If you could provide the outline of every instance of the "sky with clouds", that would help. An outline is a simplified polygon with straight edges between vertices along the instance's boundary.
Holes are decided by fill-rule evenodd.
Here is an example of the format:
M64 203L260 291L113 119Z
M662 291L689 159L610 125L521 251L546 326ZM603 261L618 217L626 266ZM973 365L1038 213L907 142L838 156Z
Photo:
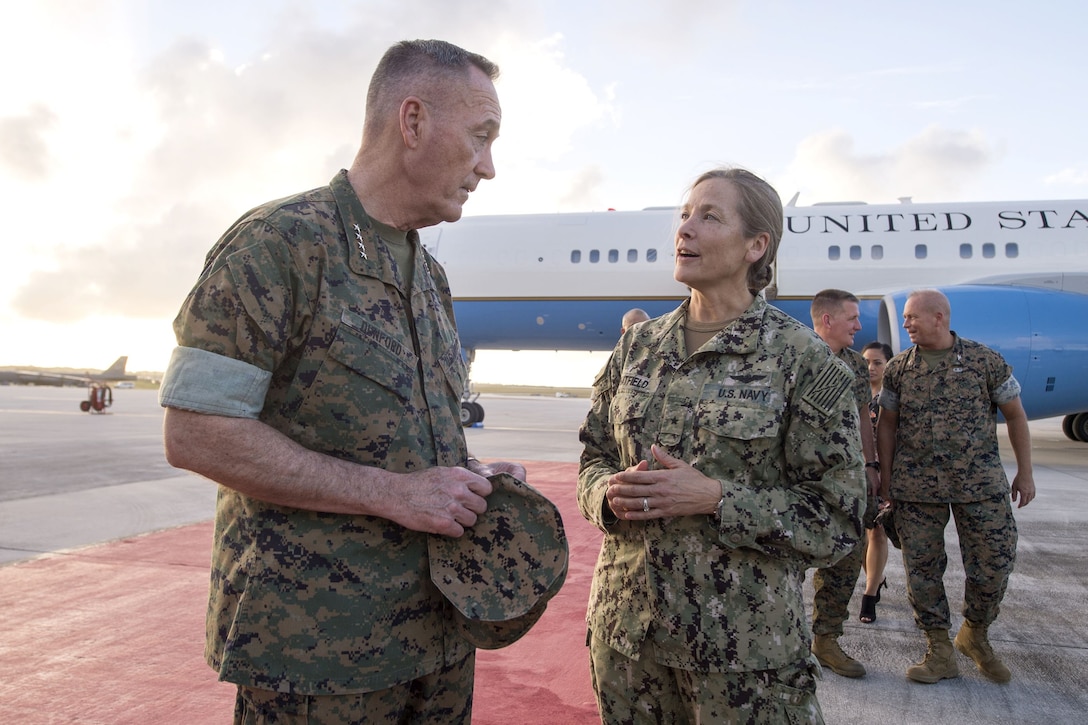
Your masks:
M234 219L257 203L321 185L352 160L361 132L366 85L377 59L391 43L404 38L441 37L498 62L504 127L494 150L498 177L482 184L465 207L465 215L627 209L677 204L686 185L705 168L725 163L743 165L768 178L786 200L799 192L799 204L836 200L977 201L1088 197L1088 147L1084 142L1087 5L1077 2L787 2L783 0L581 0L186 0L0 0L5 22L0 35L0 191L5 219L0 236L0 364L99 368L128 353L130 370L163 370L174 343L170 322L201 267L205 252ZM472 376L480 382L539 382L501 378L510 365L487 365L501 357L480 352ZM575 378L591 377L603 358L582 354Z

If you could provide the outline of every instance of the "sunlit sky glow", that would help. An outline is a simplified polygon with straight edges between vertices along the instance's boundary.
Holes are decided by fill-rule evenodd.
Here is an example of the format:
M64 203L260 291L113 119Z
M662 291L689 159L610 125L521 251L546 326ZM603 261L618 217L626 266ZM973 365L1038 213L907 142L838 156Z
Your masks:
M482 184L465 208L466 215L638 208L677 203L685 186L702 170L723 163L741 164L767 177L787 200L800 191L800 204L832 200L978 201L1088 197L1088 152L1084 141L1087 4L1073 2L899 3L709 0L570 2L539 0L402 0L395 2L332 0L38 0L2 3L5 30L0 48L0 196L4 201L0 279L0 364L100 368L127 353L130 370L163 370L175 341L169 324L214 241L239 214L260 202L324 184L354 156L362 124L364 94L373 66L386 47L402 38L441 37L488 56L499 64L503 127L495 152L498 177ZM472 376L479 382L588 385L604 355L479 352Z

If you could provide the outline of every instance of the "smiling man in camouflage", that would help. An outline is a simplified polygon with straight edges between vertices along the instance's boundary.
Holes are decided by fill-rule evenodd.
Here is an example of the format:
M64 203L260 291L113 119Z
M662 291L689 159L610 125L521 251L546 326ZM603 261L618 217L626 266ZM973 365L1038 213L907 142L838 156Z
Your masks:
M980 344L960 337L950 330L951 307L946 295L936 290L913 291L904 306L903 325L915 346L894 357L886 366L880 398L881 413L877 431L882 497L893 502L908 582L908 595L918 627L926 633L928 649L923 661L907 669L907 678L927 684L960 675L949 637L951 621L943 580L947 562L943 535L951 513L955 518L966 578L963 611L965 621L955 638L955 648L972 658L983 675L997 682L1008 682L1012 675L988 642L988 628L997 617L1015 561L1017 531L1010 500L1025 506L1035 497L1029 428L1020 397L1020 386L1002 355ZM1018 468L1011 489L999 455L996 426L996 410L1003 414Z

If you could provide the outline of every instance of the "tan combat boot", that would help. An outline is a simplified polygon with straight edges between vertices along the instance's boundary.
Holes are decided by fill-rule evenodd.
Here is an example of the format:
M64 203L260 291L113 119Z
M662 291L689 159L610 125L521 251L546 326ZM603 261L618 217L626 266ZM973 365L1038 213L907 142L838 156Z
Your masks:
M907 669L906 674L909 679L919 682L929 684L935 683L942 679L959 677L959 673L952 645L949 639L948 630L936 629L925 631L928 644L927 652L923 661Z
M972 659L983 674L994 682L1003 683L1009 682L1011 678L1011 672L994 653L988 639L988 632L987 627L974 625L965 620L955 639L955 648Z
M813 640L812 651L823 666L828 668L841 676L855 678L864 676L867 672L862 664L845 653L841 648L835 635L816 635Z

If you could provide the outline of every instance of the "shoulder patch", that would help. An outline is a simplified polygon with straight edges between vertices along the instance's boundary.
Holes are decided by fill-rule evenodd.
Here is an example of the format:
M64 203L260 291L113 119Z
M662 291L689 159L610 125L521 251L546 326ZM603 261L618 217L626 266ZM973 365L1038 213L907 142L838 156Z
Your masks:
M820 370L813 383L802 397L803 401L813 406L817 411L826 416L830 415L835 404L853 382L853 376L845 366L832 359Z

